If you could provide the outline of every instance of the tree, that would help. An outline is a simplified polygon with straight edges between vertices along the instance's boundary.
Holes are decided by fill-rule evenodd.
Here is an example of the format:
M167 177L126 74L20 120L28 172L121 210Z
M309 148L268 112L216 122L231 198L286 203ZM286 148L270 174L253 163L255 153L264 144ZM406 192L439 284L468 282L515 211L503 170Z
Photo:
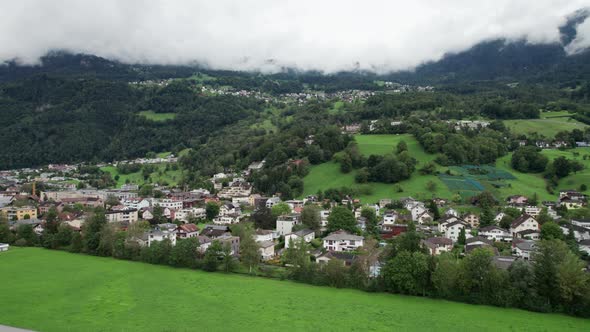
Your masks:
M338 259L330 259L327 264L323 267L323 271L325 275L326 279L328 285L332 287L341 288L346 285L346 280L347 270L343 261Z
M465 228L462 228L458 237L458 241L457 241L459 245L465 245L466 243L466 239Z
M258 243L254 240L253 233L251 229L246 229L240 237L240 259L244 265L248 267L249 273L252 273L254 267L256 267L260 261L261 256L259 251L259 247Z
M264 206L255 210L252 214L251 217L255 225L255 227L265 229L276 229L276 218L272 214L271 209Z
M432 275L432 282L437 295L443 298L452 299L457 297L457 277L459 274L460 269L459 260L450 253L447 253L440 256L440 257Z
M564 258L560 263L557 269L557 283L559 287L561 301L565 304L569 313L576 314L576 310L585 302L588 307L588 295L590 291L590 279L587 273L584 272L585 265L576 255L571 252L567 252ZM588 315L588 311L584 314Z
M548 209L545 207L543 207L541 211L537 217L536 220L542 225L548 222L552 222L553 220L553 219L548 213Z
M366 222L365 225L366 233L375 236L379 236L378 221L376 214L375 209L371 207L363 207L361 210L361 217L365 218Z
M396 256L388 261L383 272L383 276L387 291L393 292L399 292L403 294L416 295L425 295L428 284L429 276L429 272L427 259L427 255L420 252L416 252L412 253L407 251L402 251Z
M345 153L342 157L340 161L340 171L345 174L350 172L352 169L352 161L349 155Z
M231 272L234 270L235 266L235 259L232 253L232 249L230 243L227 242L223 244L221 254L220 252L221 258L223 271L227 273Z
M555 240L542 240L537 242L536 250L533 256L532 262L534 278L534 287L539 295L546 305L552 308L556 307L560 302L561 296L558 273L558 268L561 262L565 260L569 250L563 241Z
M217 271L219 264L219 259L223 248L221 244L218 240L214 240L208 248L206 249L204 257L203 266L203 270L210 272Z
M433 217L433 220L437 221L441 217L439 208L438 207L438 206L434 200L430 200L427 207L430 213L432 213Z
M163 223L167 222L167 218L164 214L164 208L162 207L158 204L157 204L153 206L152 213L153 217L150 221L150 224L154 225Z
M327 228L328 232L333 232L339 230L344 230L353 233L357 233L358 229L356 224L356 220L352 211L347 208L343 206L335 206L332 210L328 218L328 223Z
M217 203L213 202L208 202L206 205L206 217L208 220L212 220L216 217L217 217L219 213L220 207Z
M273 205L271 209L272 214L275 218L279 216L291 213L291 208L287 203L283 202L279 202L279 203Z
M24 240L20 242L27 246L32 246L37 245L38 241L38 237L35 233L32 226L29 224L22 224L17 227L16 237L17 241L22 240Z
M403 140L402 140L397 144L396 149L396 153L399 154L402 152L407 151L408 151L408 147L406 142Z
M171 266L192 268L196 267L198 256L198 252L200 245L198 238L189 238L185 239L181 239L177 240L176 245L172 247L170 255L170 262Z
M56 239L59 245L62 246L68 246L71 244L72 240L72 232L73 234L72 228L68 225L66 224L62 224L58 227L58 231L56 235Z
M70 250L70 252L77 253L81 252L83 249L83 243L81 235L79 232L74 232L72 235L71 245Z
M559 240L563 240L564 236L562 231L559 225L554 222L545 222L541 227L540 238L543 240L552 240L554 239Z
M14 241L14 236L6 220L0 220L0 242L5 243L12 244Z
M433 181L431 180L429 181L428 181L426 185L426 189L431 192L436 192L437 188L437 184Z
M115 206L119 204L120 203L118 198L114 195L112 194L108 194L106 199L105 201L105 205L107 208Z
M90 254L96 254L100 243L100 232L103 226L107 224L107 221L104 213L102 210L98 210L83 224L82 228L83 250Z
M522 172L527 172L536 173L543 172L546 167L548 162L548 158L540 153L539 149L533 146L522 146L517 149L513 154L511 158L511 164L512 168Z
M482 213L480 219L480 227L484 227L489 226L494 224L494 215L491 208L487 207L483 208Z
M301 220L303 225L308 228L317 232L320 228L321 224L321 218L320 214L321 210L317 205L305 205L301 213Z
M139 196L142 197L151 197L153 194L153 186L148 184L144 184L140 189L138 193Z

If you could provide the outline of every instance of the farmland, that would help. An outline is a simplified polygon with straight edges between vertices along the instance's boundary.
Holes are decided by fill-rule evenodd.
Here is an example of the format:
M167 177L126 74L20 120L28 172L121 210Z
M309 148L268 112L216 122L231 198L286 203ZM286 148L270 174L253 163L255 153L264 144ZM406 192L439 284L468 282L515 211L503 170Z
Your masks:
M570 131L574 129L578 129L582 130L587 126L584 124L571 118L571 114L564 112L543 112L540 119L504 120L505 125L513 132L526 134L537 133L551 139L560 131Z
M561 315L532 313L520 310L471 305L431 299L384 294L366 293L360 291L311 286L291 282L174 268L32 248L14 248L0 255L0 291L3 307L0 311L0 324L45 331L188 331L196 330L213 331L269 331L284 330L295 331L323 330L344 331L399 330L408 331L425 330L448 331L581 331L590 329L590 321Z

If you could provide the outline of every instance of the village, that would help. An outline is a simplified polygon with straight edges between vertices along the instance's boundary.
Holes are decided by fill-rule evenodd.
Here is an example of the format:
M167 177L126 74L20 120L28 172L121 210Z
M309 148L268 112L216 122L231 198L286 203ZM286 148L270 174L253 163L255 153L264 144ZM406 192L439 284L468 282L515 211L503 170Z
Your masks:
M232 232L233 226L254 221L256 214L272 211L272 227L256 228L252 235L258 246L260 263L279 264L288 247L304 242L309 244L309 253L316 263L323 264L336 257L350 267L369 238L376 239L382 249L391 240L413 228L420 235L423 248L432 256L448 252L465 255L477 248L488 248L494 255L494 265L505 270L517 260L531 261L537 243L542 237L542 224L538 219L560 222L560 232L576 240L581 252L590 255L590 219L560 220L557 209L578 209L587 206L587 196L574 190L561 190L557 201L531 202L531 198L520 195L511 196L494 210L493 223L482 226L480 221L485 213L461 213L449 200L436 198L422 202L411 197L395 200L384 198L376 202L363 202L352 197L336 202L310 195L301 199L282 200L280 195L265 197L254 192L252 184L246 180L249 174L263 168L264 161L251 165L241 173L219 173L209 178L214 190L200 189L185 191L178 188L156 188L151 196L141 196L138 185L128 184L116 189L79 188L61 185L50 190L37 190L36 185L56 178L45 174L32 180L19 178L14 172L6 171L0 174L5 189L0 193L0 215L7 220L11 230L18 234L21 228L31 228L38 237L43 235L48 219L69 227L74 232L81 232L87 219L99 209L104 212L107 221L123 231L142 222L146 227L142 233L128 239L142 247L166 240L173 244L188 238L196 238L199 242L199 250L203 253L216 241L231 248L231 254L238 259L240 255L240 237ZM335 229L346 215L331 216L334 209L347 210L355 224L344 229ZM64 172L74 171L77 166L51 165L47 169ZM307 208L315 215L310 218L317 221L317 226L301 219ZM379 273L378 261L371 271ZM1 244L0 250L8 250L8 244ZM147 163L151 160L135 160Z

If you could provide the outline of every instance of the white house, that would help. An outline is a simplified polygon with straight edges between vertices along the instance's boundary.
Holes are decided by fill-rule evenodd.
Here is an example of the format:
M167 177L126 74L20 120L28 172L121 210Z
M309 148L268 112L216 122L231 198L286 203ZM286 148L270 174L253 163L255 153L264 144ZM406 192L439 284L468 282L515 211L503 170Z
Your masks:
M574 219L570 222L574 225L586 228L586 229L590 229L590 219L577 219L579 220Z
M575 225L572 223L571 225L567 226L560 226L560 227L565 235L569 235L570 229L570 227L573 231L575 240L577 241L590 240L590 230L580 226Z
M537 221L531 216L526 214L523 214L511 223L510 232L513 237L517 237L517 233L527 230L531 230L538 231L539 229L539 225Z
M306 243L307 243L311 242L315 237L315 233L313 230L305 229L306 230L301 230L296 232L290 233L285 235L285 248L289 248L292 240L295 245L297 245L303 238Z
M154 229L156 230L151 230L148 234L148 246L151 246L152 243L156 241L162 241L166 239L170 240L171 243L174 247L176 244L176 237L177 239L176 232L177 234L176 229L172 230L164 229Z
M274 233L272 230L256 229L253 235L254 238L256 242L258 242L273 241L274 237L273 233Z
M488 226L479 229L479 235L484 237L488 239L488 240L501 241L509 241L512 239L512 235L506 230L497 226Z
M446 225L445 237L449 238L455 242L457 242L462 229L466 230L465 231L465 237L470 239L471 235L471 226L467 223L459 220L454 222L453 222Z
M542 210L542 208L537 206L527 206L523 209L525 210L524 213L529 215L533 217L538 217Z
M267 208L272 208L272 207L280 202L281 202L280 198L275 196L267 199L265 204Z
M339 231L333 232L323 239L323 246L329 251L338 251L336 252L345 251L351 251L363 246L364 241L364 237L351 234L345 231L341 230Z
M133 209L141 210L141 209L150 207L150 201L146 199L142 198L131 198L127 199L122 199L121 204L128 208Z
M158 205L163 208L167 208L175 210L179 210L183 208L183 202L182 200L172 199L154 199L153 201L153 205Z
M226 203L221 206L219 211L219 215L222 216L232 215L241 214L241 209L239 205L231 203Z
M239 223L240 219L238 215L228 215L222 216L220 215L213 219L213 223L217 225L227 225L232 224Z
M459 221L463 221L461 219L455 216L449 215L446 216L439 220L438 229L439 232L441 233L445 233L449 224Z
M291 214L289 215L283 215L278 217L276 223L277 231L279 235L283 235L284 236L290 233L292 233L293 229L294 226L300 223L300 215L298 214Z
M0 252L4 251L8 251L9 247L10 247L9 244L5 243L0 243Z
M272 241L264 241L258 243L259 247L259 251L261 256L261 259L265 261L271 259L275 256L275 243Z
M513 243L512 248L513 246L513 252L514 256L521 258L525 260L529 260L531 257L535 249L535 241L531 240L515 240Z
M326 227L328 223L328 218L331 212L330 210L321 210L320 213L320 219L321 227Z
M452 250L453 245L453 241L451 239L443 237L435 237L420 241L428 250L431 255L439 255L444 252L448 252Z
M121 206L119 210L119 208L108 211L104 212L108 222L113 223L117 222L120 223L135 223L138 219L138 210Z
M586 252L589 256L590 254L590 240L584 240L579 243L579 247L580 251Z

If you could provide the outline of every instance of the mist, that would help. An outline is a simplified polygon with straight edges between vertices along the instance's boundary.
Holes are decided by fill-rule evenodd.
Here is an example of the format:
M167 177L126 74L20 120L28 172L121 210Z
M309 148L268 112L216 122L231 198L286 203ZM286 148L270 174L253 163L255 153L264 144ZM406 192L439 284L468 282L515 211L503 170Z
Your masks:
M445 54L465 51L479 42L502 38L511 41L525 41L529 43L557 43L560 39L559 28L574 11L590 5L590 0L510 0L388 1L366 0L362 1L332 0L317 1L305 0L209 1L109 0L95 1L73 0L4 0L0 5L0 63L14 60L23 65L39 64L40 57L53 50L91 54L127 63L158 64L200 64L216 69L276 71L283 67L330 72L356 69L367 70L380 73L412 69L425 62L440 60ZM578 34L574 41L565 47L568 53L575 54L590 46L590 19L578 26Z

